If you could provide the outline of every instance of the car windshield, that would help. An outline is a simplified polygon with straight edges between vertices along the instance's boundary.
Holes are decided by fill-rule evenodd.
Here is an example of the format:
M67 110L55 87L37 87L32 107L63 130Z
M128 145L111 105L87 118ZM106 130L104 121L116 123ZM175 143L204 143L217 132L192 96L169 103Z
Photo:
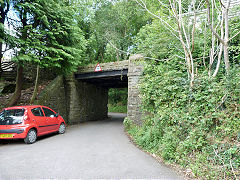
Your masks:
M0 114L0 125L10 125L21 124L23 121L24 111L26 110L22 109L11 109L7 110L3 110Z

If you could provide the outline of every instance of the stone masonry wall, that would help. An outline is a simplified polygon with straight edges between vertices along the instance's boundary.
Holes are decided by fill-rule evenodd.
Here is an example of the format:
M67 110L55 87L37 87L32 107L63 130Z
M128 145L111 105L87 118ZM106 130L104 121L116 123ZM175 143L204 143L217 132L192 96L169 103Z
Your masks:
M143 69L143 61L141 61L142 57L141 55L134 55L136 56L131 56L129 60L128 75L128 108L127 117L133 121L136 125L141 125L142 123L142 113L140 110L141 100L139 94L139 82Z
M35 104L39 105L43 105L51 108L58 113L67 121L68 119L68 114L67 110L68 104L66 104L65 87L64 82L64 78L63 76L59 76L53 80L45 89L34 103Z
M108 111L107 107L108 101L108 89L107 89L100 87L87 83L75 80L73 77L74 76L70 76L66 78L66 94L68 98L68 118L71 124L87 121L106 119L108 117L107 115Z
M75 124L81 122L95 120L106 119L108 110L107 108L108 98L108 89L103 88L95 86L90 84L75 80L72 75L67 77L60 76L54 79L41 94L35 104L43 105L47 106L60 113L61 116L70 124Z
M140 110L141 98L140 100L139 93L139 79L141 75L143 70L142 59L143 59L141 55L133 55L127 60L115 62L105 63L101 63L100 65L103 71L120 70L124 69L128 69L128 113L127 115L135 124L140 125L142 124L142 114ZM84 73L93 72L96 66L96 63L95 65L91 65L83 67L80 67L77 73L80 74Z

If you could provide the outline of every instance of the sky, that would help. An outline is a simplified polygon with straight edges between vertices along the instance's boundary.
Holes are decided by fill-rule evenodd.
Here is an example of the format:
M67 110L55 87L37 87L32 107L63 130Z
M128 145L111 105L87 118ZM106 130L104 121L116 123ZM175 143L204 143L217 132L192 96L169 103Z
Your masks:
M6 51L3 56L3 59L6 60L10 60L14 55L14 50L10 49L11 50ZM6 20L4 25L6 30L8 30L10 34L14 35L15 34L14 31L13 26L9 24L8 23ZM14 19L18 19L18 18L12 7L10 7L10 9L7 15L8 18ZM6 46L5 44L3 47L4 51L5 50Z

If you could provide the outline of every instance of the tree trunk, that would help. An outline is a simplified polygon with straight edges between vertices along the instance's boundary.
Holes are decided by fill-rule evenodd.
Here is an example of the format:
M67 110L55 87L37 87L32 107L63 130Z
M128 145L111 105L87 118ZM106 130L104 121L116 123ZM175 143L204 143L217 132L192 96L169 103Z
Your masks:
M0 22L3 26L3 29L0 30L0 39L3 39L4 37L4 25L6 16L10 8L10 3L7 1L3 1L2 3L1 1L0 12ZM3 44L1 41L0 46L0 79L2 76L2 65L3 49Z
M228 74L230 69L229 56L228 48L228 44L227 42L224 46L224 58L226 73Z
M21 60L20 62L18 62L17 72L16 83L15 91L13 95L10 99L7 105L8 106L13 106L17 104L21 96L21 94L23 83L23 68ZM25 10L24 9L19 13L20 15L20 19L22 23L22 33L21 38L22 40L26 40L27 38L27 29L25 28L27 25L27 14ZM26 53L24 48L21 47L20 54L24 54Z
M37 67L37 71L36 76L35 85L32 97L31 96L30 104L33 104L34 100L35 101L37 94L38 87L39 75L39 64Z
M2 76L2 65L3 51L3 44L4 43L0 42L0 79ZM4 29L1 29L0 32L0 39L3 38L4 34ZM0 18L0 23L4 25L4 23L5 17L1 17L0 15L1 20ZM1 8L1 16L3 14L3 10Z
M9 101L7 105L9 108L9 106L13 106L17 104L21 96L21 94L23 83L23 66L20 64L18 64L17 71L16 85L14 94L12 96Z
M221 61L222 54L223 44L220 44L220 49L218 57L218 59L215 71L213 75L213 77L217 77L216 76L219 70Z
M208 0L206 0L207 6L208 22L209 22L210 28L213 33L223 45L224 59L226 73L229 74L230 67L229 56L228 45L229 47L229 9L231 0L227 0L227 1L225 5L226 6L222 5L223 12L222 14L222 18L224 18L225 26L225 34L224 39L221 38L213 28L213 24L210 21L210 5Z
M119 55L117 50L116 49L116 54L117 62L119 62Z
M224 59L226 72L228 75L230 68L229 55L228 46L229 42L228 44L229 38L229 20L228 13L229 15L228 11L229 13L230 0L228 0L226 9L225 10L225 35L223 49L224 47Z
M219 70L222 56L223 49L223 45L220 41L220 49L219 47L220 51L219 49L218 59L215 71L213 75L213 77L217 77L216 76ZM221 23L220 27L221 25L221 39L225 38L224 37L224 18L222 18ZM222 11L222 15L224 16L224 11Z
M0 43L0 80L2 76L2 64L3 52L2 54L3 47L2 49L3 45L4 44Z

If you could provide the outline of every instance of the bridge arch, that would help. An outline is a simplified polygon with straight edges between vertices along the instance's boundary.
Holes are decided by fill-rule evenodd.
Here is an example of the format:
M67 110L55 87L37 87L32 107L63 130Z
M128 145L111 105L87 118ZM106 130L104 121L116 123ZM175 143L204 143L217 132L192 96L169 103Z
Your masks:
M139 79L143 71L142 56L138 55L135 55L124 61L105 63L101 64L102 71L94 72L95 66L97 65L91 65L79 68L78 71L66 77L57 77L44 91L40 96L39 100L34 103L52 107L56 111L57 111L71 124L87 121L103 119L107 118L108 112L107 103L108 105L108 88L128 88L128 99L127 116L137 124L141 125L141 113L139 110L140 100L138 87Z

